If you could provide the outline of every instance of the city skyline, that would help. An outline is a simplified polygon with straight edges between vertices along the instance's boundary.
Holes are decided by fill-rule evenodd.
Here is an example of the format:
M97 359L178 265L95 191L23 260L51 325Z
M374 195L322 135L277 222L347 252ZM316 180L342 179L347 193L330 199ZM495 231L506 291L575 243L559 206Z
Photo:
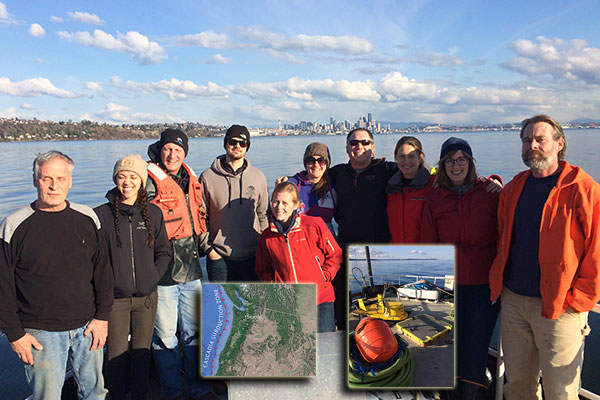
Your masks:
M215 3L207 1L140 2L111 3L60 1L53 2L4 0L0 2L0 31L3 54L0 77L0 117L58 121L81 120L119 124L194 122L218 125L278 126L306 121L344 121L371 114L378 121L421 121L433 124L484 125L512 123L543 111L561 121L598 117L600 109L600 39L596 28L600 6L593 1L553 2L502 2L468 1L457 4L437 1L317 2L278 2L272 1Z

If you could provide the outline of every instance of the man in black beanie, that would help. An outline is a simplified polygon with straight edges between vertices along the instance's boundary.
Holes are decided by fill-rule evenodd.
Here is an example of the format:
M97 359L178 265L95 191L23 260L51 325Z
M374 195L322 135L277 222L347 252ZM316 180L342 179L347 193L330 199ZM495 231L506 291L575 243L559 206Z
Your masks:
M254 270L254 263L257 245L262 231L269 225L266 214L269 202L266 178L260 170L251 166L245 155L250 146L250 134L245 126L233 125L227 130L224 140L225 154L216 158L211 167L203 172L201 176L207 213L210 250L207 259L207 270L210 282L243 281L252 281L257 280Z

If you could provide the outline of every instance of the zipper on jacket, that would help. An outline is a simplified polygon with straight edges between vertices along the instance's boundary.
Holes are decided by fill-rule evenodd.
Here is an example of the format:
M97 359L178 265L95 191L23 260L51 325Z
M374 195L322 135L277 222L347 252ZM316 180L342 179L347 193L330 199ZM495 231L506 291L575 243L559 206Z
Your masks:
M132 272L133 286L133 290L132 294L135 294L137 291L136 278L135 269L134 252L133 237L132 216L128 216L129 222L129 230L130 244L131 264Z
M284 234L286 244L287 244L289 254L291 263L292 269L294 276L295 283L298 283L297 275L296 273L293 256L292 254L291 247L289 243L289 238L287 234L285 236Z
M327 282L327 279L321 266L319 257L317 256L315 256L316 261L319 269L320 270L325 282Z

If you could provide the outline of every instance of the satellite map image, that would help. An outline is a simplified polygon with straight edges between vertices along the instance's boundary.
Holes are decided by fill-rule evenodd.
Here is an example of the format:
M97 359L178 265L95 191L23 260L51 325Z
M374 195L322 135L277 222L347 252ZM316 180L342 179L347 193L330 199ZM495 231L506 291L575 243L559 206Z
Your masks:
M202 376L209 377L307 377L316 375L316 288L314 284L226 283L224 284L202 284L201 325L201 358Z

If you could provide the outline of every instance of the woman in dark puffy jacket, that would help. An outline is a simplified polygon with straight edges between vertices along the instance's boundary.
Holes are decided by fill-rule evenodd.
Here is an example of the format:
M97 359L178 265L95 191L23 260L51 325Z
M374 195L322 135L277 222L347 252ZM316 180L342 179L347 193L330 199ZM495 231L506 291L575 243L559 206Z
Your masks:
M421 228L421 242L454 244L456 251L455 279L456 285L455 291L456 295L455 310L456 315L457 369L459 395L460 399L475 399L486 386L485 370L489 345L499 310L499 303L491 304L488 273L496 254L498 192L489 192L485 189L489 182L478 179L471 147L465 140L452 137L443 143L438 167L437 180L439 186L428 194L423 213Z
M106 383L111 400L125 398L127 387L127 376L131 376L132 399L145 399L149 387L150 347L157 304L157 283L166 270L172 254L164 225L162 213L158 207L149 203L144 187L147 179L146 162L138 155L129 155L117 161L114 168L113 177L116 186L105 195L109 202L94 209L99 218L108 244L110 259L113 271L115 300L109 319L109 329L107 341L108 361L106 372ZM131 352L128 338L131 333Z

